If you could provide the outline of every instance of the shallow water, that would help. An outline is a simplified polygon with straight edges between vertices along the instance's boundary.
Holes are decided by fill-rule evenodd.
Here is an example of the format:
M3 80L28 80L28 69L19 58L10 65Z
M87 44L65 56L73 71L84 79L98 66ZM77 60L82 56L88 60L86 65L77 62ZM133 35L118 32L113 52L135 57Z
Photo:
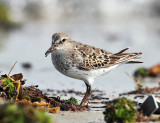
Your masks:
M1 36L0 47L0 70L2 70L2 74L8 73L15 61L19 61L16 65L11 74L18 73L23 73L25 79L27 79L26 85L34 85L38 84L41 89L51 88L54 89L70 89L81 90L85 91L85 86L83 82L79 80L77 80L67 77L56 71L52 64L50 56L46 58L44 52L50 47L52 34L56 32L65 32L69 34L72 38L74 40L104 49L109 51L115 53L126 47L130 47L130 50L127 52L143 52L141 60L145 63L141 64L131 64L123 65L116 69L112 71L108 74L98 78L93 85L93 88L105 90L108 95L110 94L128 91L134 89L135 83L133 79L128 76L125 72L132 74L136 68L143 66L145 67L149 67L160 62L160 56L159 58L160 48L160 31L159 18L133 15L124 15L120 17L113 16L109 15L109 18L100 13L101 18L90 22L84 19L83 22L73 20L73 17L71 23L67 17L63 17L50 21L43 20L41 21L27 21L22 28L12 31L7 34L3 34L3 39ZM22 63L25 63L28 62L32 64L32 68L28 70L22 68ZM157 82L152 84L148 84L151 86L157 85ZM106 10L101 10L104 14ZM67 19L67 21L63 20Z

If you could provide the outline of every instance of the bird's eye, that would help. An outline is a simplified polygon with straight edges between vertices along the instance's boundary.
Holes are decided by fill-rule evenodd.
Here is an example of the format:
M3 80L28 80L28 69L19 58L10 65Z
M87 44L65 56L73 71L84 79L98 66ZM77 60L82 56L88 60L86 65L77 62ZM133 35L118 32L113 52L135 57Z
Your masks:
M58 39L58 36L55 36L55 39Z
M66 39L63 39L62 42L65 42Z

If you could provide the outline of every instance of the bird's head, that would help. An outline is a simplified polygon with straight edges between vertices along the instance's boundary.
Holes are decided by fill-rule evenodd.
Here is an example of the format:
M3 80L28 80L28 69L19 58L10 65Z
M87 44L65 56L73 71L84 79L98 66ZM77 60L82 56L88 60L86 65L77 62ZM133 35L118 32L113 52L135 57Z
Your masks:
M55 33L54 35L53 33L51 47L46 51L45 56L47 57L52 51L57 50L63 49L64 44L72 39L66 34L64 33Z

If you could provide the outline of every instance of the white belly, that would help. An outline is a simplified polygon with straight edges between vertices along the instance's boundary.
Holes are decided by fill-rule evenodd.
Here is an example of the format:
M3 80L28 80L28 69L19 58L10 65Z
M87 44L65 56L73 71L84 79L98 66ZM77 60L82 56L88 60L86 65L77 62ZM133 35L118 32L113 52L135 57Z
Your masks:
M91 85L95 79L100 76L105 75L103 74L107 73L118 66L119 65L115 65L107 68L103 68L92 70L81 70L79 69L71 63L73 61L71 61L67 58L64 56L66 55L62 56L60 55L62 54L56 54L52 53L52 60L53 64L58 71L67 76L77 79L89 82Z
M108 68L102 68L94 70L84 71L86 70L80 70L74 67L73 67L66 72L65 75L73 78L81 80L90 82L90 84L92 84L94 80L98 77L103 75L109 72L113 69L119 66L117 65L113 66L112 66Z

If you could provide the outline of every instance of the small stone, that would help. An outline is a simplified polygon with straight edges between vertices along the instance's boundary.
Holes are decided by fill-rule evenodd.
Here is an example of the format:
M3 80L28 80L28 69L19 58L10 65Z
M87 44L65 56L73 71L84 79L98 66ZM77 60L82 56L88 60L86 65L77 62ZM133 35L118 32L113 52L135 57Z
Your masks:
M157 102L156 101L154 96L150 95L149 95L147 99L142 103L140 107L141 107L141 111L142 110L144 115L149 116L151 116L159 107Z
M31 69L32 68L32 64L28 62L24 62L26 63L22 63L22 68L27 69Z

